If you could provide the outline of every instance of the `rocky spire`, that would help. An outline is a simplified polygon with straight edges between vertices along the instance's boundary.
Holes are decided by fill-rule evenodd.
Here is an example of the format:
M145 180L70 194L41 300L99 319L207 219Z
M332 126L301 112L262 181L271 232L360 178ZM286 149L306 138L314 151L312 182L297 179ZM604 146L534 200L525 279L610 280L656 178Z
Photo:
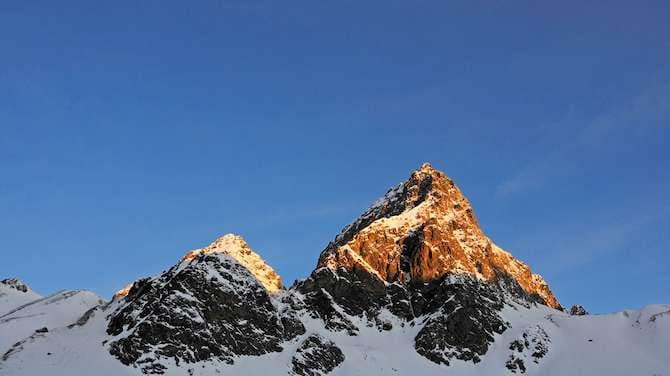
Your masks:
M271 266L270 266L256 253L252 250L241 236L233 234L226 234L213 242L205 248L193 250L189 252L184 256L183 260L190 260L201 254L222 253L232 257L251 272L270 294L273 294L284 288L281 279Z
M284 288L280 277L259 255L252 250L241 236L234 234L226 234L216 240L206 247L189 251L182 259L182 263L187 262L202 254L220 253L225 254L233 258L249 271L270 294L275 294ZM115 293L113 297L114 301L121 299L128 295L134 283L130 283L120 290Z
M420 168L412 172L408 180L391 189L337 236L321 254L317 268L325 267L334 270L341 267L366 270L385 282L426 282L437 279L447 274L466 274L487 281L503 276L513 278L526 293L539 298L551 307L560 308L559 303L542 277L531 272L528 266L493 243L481 230L469 202L450 178L425 162Z

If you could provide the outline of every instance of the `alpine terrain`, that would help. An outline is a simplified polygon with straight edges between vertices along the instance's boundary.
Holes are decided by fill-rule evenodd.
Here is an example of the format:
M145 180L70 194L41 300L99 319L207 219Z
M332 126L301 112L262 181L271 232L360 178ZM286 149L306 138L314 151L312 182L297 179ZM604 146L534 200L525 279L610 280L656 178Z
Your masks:
M0 375L188 375L515 375L670 375L670 305L652 305L639 310L592 316L580 305L566 311L543 278L488 238L479 226L470 203L449 177L425 163L402 183L393 188L344 229L322 251L311 275L286 288L278 275L240 236L229 234L200 249L187 252L173 267L159 274L133 282L106 302L87 291L64 291L43 298L15 278L0 282Z

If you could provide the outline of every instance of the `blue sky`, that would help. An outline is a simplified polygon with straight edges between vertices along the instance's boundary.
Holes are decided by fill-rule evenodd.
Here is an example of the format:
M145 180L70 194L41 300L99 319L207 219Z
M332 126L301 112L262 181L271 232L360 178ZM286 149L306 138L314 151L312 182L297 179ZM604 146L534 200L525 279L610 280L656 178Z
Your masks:
M228 232L241 233L280 273L287 284L308 274L328 241L378 197L426 160L453 177L469 198L487 235L545 276L563 304L581 303L596 313L637 307L651 303L670 303L670 253L668 249L670 98L670 3L662 1L596 2L484 2L476 1L292 2L219 0L185 7L183 2L152 1L93 4L89 2L4 2L0 11L0 276L19 276L43 294L65 288L88 288L106 296L138 277L154 274L172 265L189 249L200 247Z

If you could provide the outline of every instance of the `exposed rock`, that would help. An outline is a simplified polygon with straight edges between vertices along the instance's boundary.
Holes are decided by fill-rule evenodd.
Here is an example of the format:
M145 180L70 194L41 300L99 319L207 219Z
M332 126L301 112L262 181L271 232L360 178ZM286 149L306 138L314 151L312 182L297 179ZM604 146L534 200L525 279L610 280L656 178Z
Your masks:
M206 247L189 251L182 259L182 261L188 261L202 254L206 254L219 253L228 255L232 257L254 275L258 282L261 283L270 294L275 294L283 290L283 285L280 277L259 255L252 250L241 236L233 234L226 234L216 240ZM128 295L134 283L131 283L115 293L112 300L114 301L122 299Z
M23 292L28 292L30 290L28 286L23 282L20 280L16 278L8 278L0 281L0 283L18 291Z
M342 268L336 271L326 268L318 269L307 279L299 284L297 288L305 297L305 302L310 310L318 315L326 323L326 327L341 330L355 330L355 327L334 308L332 304L336 304L350 315L362 315L366 312L373 316L379 308L390 303L387 296L385 283L371 275L364 270L355 267L351 269Z
M505 365L512 373L525 373L527 369L526 360L539 365L540 360L545 357L549 350L551 341L548 335L544 329L538 325L527 329L523 331L520 337L512 341L509 346L511 353Z
M290 318L282 319L272 303L268 292L248 269L228 255L220 253L204 254L184 260L158 278L140 280L131 287L122 305L111 315L107 331L109 335L120 336L111 342L110 352L125 364L137 364L146 373L161 373L160 357L172 358L178 363L182 361L189 363L212 358L232 363L235 355L257 355L282 350L280 343L304 331L300 324Z
M415 338L415 348L418 353L436 363L449 365L449 360L453 358L469 361L479 362L481 356L487 352L489 344L493 342L495 334L500 334L506 330L508 324L501 319L498 312L503 306L503 301L501 296L494 286L466 277L455 278L446 277L444 280L423 286L415 296L414 301L415 312L419 315L423 314L429 317L425 324Z
M470 204L450 178L425 163L420 169L412 173L408 180L390 191L338 235L321 254L316 270L328 268L338 273L345 269L367 284L373 283L379 286L385 283L429 282L448 274L467 274L484 281L494 280L502 273L515 280L520 287L536 301L560 309L560 305L541 276L532 273L527 265L514 258L484 235L477 222ZM379 305L381 295L376 287L370 297ZM356 307L356 299L346 299L354 305L348 308L345 302L342 307L360 312L360 307ZM343 294L328 290L336 301Z
M232 257L253 274L257 281L261 283L269 293L274 294L283 289L283 285L281 279L271 266L270 266L256 253L252 250L241 236L233 234L227 234L213 241L209 246L191 251L184 256L184 260L189 260L201 254L221 253L226 254Z
M571 315L579 316L588 315L588 313L585 308L580 305L573 305L570 309L570 315Z
M86 324L95 314L95 313L100 310L105 309L113 302L109 302L105 303L102 303L98 306L92 308L88 310L79 318L73 323L67 326L70 330L71 329L77 326L82 326Z
M505 367L511 371L513 373L517 373L517 371L521 373L525 373L526 369L524 361L514 356L510 356L505 365Z
M409 180L392 189L337 236L321 254L316 270L305 280L294 286L305 298L305 304L315 317L320 317L330 329L355 332L350 321L339 313L368 318L384 331L384 324L377 316L384 309L407 321L417 320L424 325L415 339L415 348L420 354L437 363L447 364L453 358L477 362L486 353L495 333L502 333L507 327L498 314L507 298L525 305L544 304L561 309L560 305L541 276L532 273L528 267L494 244L481 231L469 203L450 178L425 163L420 169L411 174Z
M344 361L345 357L341 350L331 341L324 339L318 335L311 335L305 339L297 350L291 361L292 368L291 375L312 376L319 376L328 374L340 364Z

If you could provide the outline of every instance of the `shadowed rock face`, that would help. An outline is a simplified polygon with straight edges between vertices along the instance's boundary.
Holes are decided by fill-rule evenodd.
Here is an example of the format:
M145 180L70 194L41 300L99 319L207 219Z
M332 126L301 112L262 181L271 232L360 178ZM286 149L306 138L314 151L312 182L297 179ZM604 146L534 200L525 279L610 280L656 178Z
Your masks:
M513 373L525 373L528 362L539 364L549 351L551 341L547 333L540 325L525 329L522 333L520 337L512 341L509 345L510 354L504 366Z
M573 305L570 309L570 313L571 315L580 316L588 315L588 313L584 307L580 305Z
M248 270L231 257L223 254L203 254L183 261L156 279L141 280L133 284L121 306L111 315L107 330L108 334L116 337L111 341L110 352L126 364L137 364L147 373L163 373L161 358L171 358L178 362L193 362L214 358L228 362L238 355L258 355L282 350L280 343L305 331L300 322L290 317L282 317L273 305L267 291Z
M343 353L332 341L326 340L317 335L312 335L305 339L297 350L291 361L292 368L290 374L294 375L309 376L314 376L325 375L329 373L336 367L343 362L345 358Z
M449 360L453 358L469 361L479 362L481 356L485 354L495 334L500 334L507 329L508 324L502 321L498 314L504 303L503 298L494 286L468 278L460 278L453 281L448 278L442 281L437 281L417 288L413 304L418 315L424 314L430 317L415 338L415 348L418 353L434 362L449 365Z

